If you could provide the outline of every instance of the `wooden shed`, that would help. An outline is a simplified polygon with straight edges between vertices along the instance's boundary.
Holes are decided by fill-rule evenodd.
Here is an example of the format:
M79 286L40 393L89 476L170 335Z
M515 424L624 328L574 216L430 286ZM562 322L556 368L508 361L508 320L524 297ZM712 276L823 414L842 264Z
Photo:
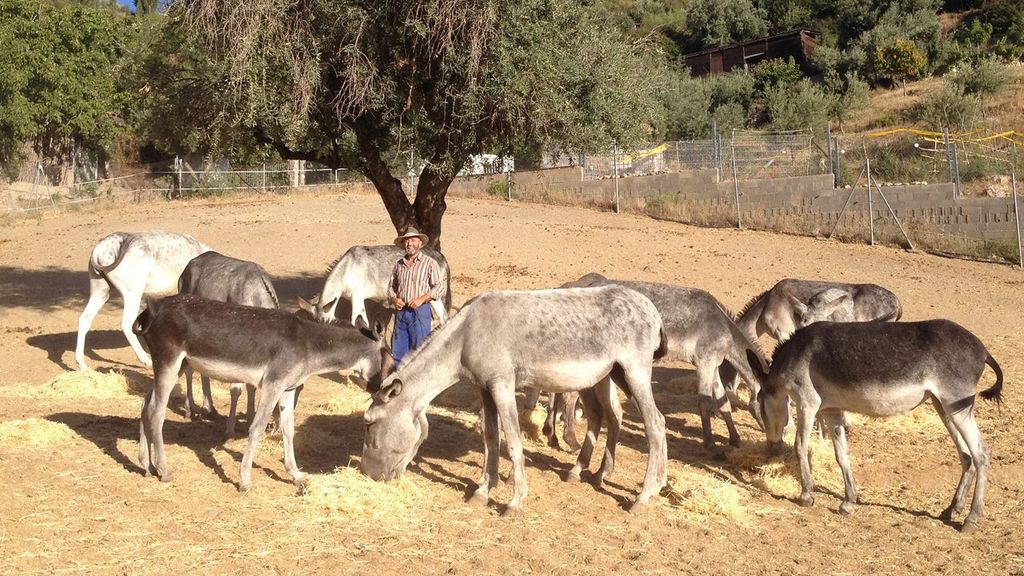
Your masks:
M764 60L777 58L784 59L792 57L805 74L810 75L814 73L811 64L811 59L818 44L818 33L809 30L801 29L764 38L746 41L728 46L685 55L684 59L695 77L732 71L737 69L746 70Z

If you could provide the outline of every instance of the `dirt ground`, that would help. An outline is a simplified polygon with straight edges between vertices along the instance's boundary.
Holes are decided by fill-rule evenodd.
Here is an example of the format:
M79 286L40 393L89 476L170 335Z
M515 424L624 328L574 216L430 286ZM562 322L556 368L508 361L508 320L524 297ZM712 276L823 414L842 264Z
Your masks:
M895 425L866 420L853 428L850 442L863 504L849 518L838 515L838 471L822 469L816 507L799 508L795 480L773 489L735 459L716 462L701 449L691 366L657 367L656 399L668 422L671 490L642 517L623 511L639 489L646 461L646 444L636 414L628 411L616 473L603 489L561 481L575 459L570 453L528 443L530 492L522 518L499 517L511 489L503 483L486 509L463 504L480 471L482 445L474 426L474 392L461 383L441 396L430 411L430 437L398 486L372 484L352 470L360 455L367 393L341 375L311 379L298 405L297 463L314 476L309 494L298 495L283 469L279 440L269 437L256 455L253 491L241 496L235 488L245 437L224 438L222 420L188 422L180 394L173 396L165 431L174 479L169 484L143 477L136 461L141 397L152 381L119 332L120 301L115 297L99 314L87 341L91 364L101 373L123 373L127 384L122 393L93 393L50 381L71 368L77 321L87 297L86 261L94 243L109 232L160 229L191 233L226 254L260 262L273 275L283 302L318 292L326 265L352 245L384 243L394 234L379 199L372 195L324 193L124 206L7 223L0 232L0 430L8 430L0 445L0 554L4 573L261 573L550 574L1024 574L1024 479L1021 377L1024 373L1024 273L1010 267L758 232L707 229L584 209L450 198L442 243L452 268L456 305L488 288L548 288L595 270L612 277L667 282L705 288L734 310L783 277L882 283L902 297L905 320L951 318L980 336L1007 376L1003 406L979 403L976 414L993 456L985 517L976 533L966 536L936 518L951 497L960 470L949 438L933 418ZM749 453L763 448L763 437L746 413L736 416ZM698 493L709 485L721 491L709 500ZM226 390L220 386L216 398L226 412ZM39 434L11 434L18 424ZM981 387L995 379L987 370ZM822 443L819 456L832 457Z

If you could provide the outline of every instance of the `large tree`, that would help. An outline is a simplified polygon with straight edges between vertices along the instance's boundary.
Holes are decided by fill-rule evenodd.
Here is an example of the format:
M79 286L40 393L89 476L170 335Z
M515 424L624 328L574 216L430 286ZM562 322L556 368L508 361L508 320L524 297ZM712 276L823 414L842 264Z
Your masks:
M154 90L182 106L172 120L192 128L192 134L234 146L248 139L272 148L281 158L310 160L332 167L348 167L359 171L376 186L397 231L416 225L438 245L447 188L471 154L487 151L504 152L524 143L555 145L567 150L588 151L638 143L659 121L656 93L661 77L655 59L644 52L642 43L627 43L598 23L585 6L574 0L414 0L379 2L375 0L257 0L241 3L208 0L185 0L172 5L168 30L184 36L183 50L208 54L209 61L171 53L162 58L170 65ZM396 166L412 152L420 176L411 203Z

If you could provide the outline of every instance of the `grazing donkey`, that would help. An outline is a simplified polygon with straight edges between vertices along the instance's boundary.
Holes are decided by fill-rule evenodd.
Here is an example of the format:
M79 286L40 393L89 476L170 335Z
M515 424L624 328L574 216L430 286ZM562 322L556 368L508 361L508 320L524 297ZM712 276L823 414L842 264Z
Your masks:
M353 246L332 265L320 294L316 300L316 318L324 322L334 321L339 298L347 299L352 302L351 324L355 326L357 318L362 317L366 325L373 325L366 312L364 300L368 299L383 303L387 303L387 289L396 263L405 253L403 248L393 245ZM442 253L425 248L422 252L437 261L445 278L446 291L443 303L432 299L430 303L434 316L442 323L446 320L452 301L450 281L451 277L449 265Z
M946 319L907 323L817 323L800 330L777 349L769 372L758 374L765 381L759 397L764 413L768 440L776 450L781 447L783 428L789 417L789 399L794 400L797 410L796 447L800 463L802 490L798 502L809 507L814 501L808 442L816 414L828 422L837 461L842 470L846 495L839 512L849 515L858 499L852 475L842 415L846 410L880 418L908 411L929 399L952 436L963 470L951 504L944 510L941 517L947 520L962 511L966 493L976 475L976 483L970 511L960 531L972 532L983 514L989 455L974 417L975 387L987 363L997 375L994 386L981 392L982 398L1000 401L1003 378L1001 369L980 340L964 328Z
M667 457L664 419L654 403L650 382L653 360L665 353L665 334L657 310L644 295L617 285L586 289L487 292L473 299L402 362L399 370L386 378L365 414L367 426L361 464L362 471L373 479L386 480L400 476L429 432L424 409L436 396L465 376L478 385L483 405L484 469L470 503L486 504L489 492L498 483L499 423L503 429L512 465L513 495L504 515L517 515L528 492L515 396L515 388L526 386L548 391L565 392L589 389L609 375L632 394L642 415L649 446L649 459L643 486L631 510L640 512L665 484Z
M116 232L101 239L92 250L88 266L90 285L90 298L79 320L75 357L79 370L88 368L85 361L85 338L96 315L109 298L111 286L121 294L124 308L122 323L122 330L141 362L147 366L152 366L150 357L142 347L132 330L132 324L138 315L143 297L168 295L175 292L180 274L191 259L211 249L188 235L159 231L146 231L134 233Z
M808 280L784 279L750 301L739 315L736 322L740 329L754 342L765 333L783 343L798 329L817 321L826 320L841 322L888 321L900 320L902 309L896 294L875 284L851 284Z
M269 309L279 308L278 297L269 276L263 268L255 263L228 257L214 251L208 251L192 259L185 268L178 281L178 292L184 294L191 294L212 300ZM232 382L230 410L226 426L226 435L234 435L238 401L244 384ZM186 362L185 367L188 415L192 420L200 415L194 403L192 391L193 369ZM211 416L217 413L212 401L209 378L201 374L203 401L203 410ZM251 423L255 412L255 386L250 384L247 388L247 421Z
M244 492L250 488L253 457L275 407L279 408L285 467L298 486L304 486L305 476L296 465L293 446L295 389L310 376L345 369L353 369L373 386L377 386L388 355L382 348L380 334L364 329L318 323L280 310L242 306L209 300L191 295L176 295L152 303L137 319L133 329L147 341L153 355L155 384L144 400L140 425L140 463L148 477L154 471L163 482L172 478L165 457L162 429L169 397L186 362L203 375L229 382L240 382L262 387L262 397L248 431L248 445L241 463L239 489ZM300 302L301 307L312 308L309 304Z
M709 293L699 289L656 283L610 280L599 274L592 273L563 286L596 286L614 284L630 288L648 297L660 313L668 336L668 360L687 362L696 366L698 381L698 405L701 417L704 446L715 455L722 456L721 450L716 447L711 428L712 411L718 411L727 425L730 445L739 445L740 438L732 417L730 404L719 376L720 367L729 366L744 377L756 393L757 380L748 363L747 351L752 352L762 367L767 365L757 347L748 340L732 320L731 314ZM617 431L618 422L609 422L609 443L614 451L613 430ZM748 408L760 424L761 418L753 398ZM590 425L600 428L601 419L597 418Z

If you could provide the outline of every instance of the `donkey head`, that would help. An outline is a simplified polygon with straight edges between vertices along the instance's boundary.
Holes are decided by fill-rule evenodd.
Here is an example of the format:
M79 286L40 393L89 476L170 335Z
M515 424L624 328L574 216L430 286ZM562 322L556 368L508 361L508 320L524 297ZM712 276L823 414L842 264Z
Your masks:
M756 404L760 417L759 423L765 431L772 453L780 453L784 447L783 440L784 430L789 422L790 405L789 398L784 390L769 390L769 376L772 366L763 364L761 359L751 351L747 350L747 357L751 370L760 385L756 398Z
M374 394L373 402L364 415L366 426L363 450L360 468L363 473L375 480L391 480L400 476L417 452L419 447L427 437L428 425L424 408L414 414L412 404L403 400L403 382L394 374L387 379L378 392Z
M845 312L852 312L852 301L848 292L835 288L829 288L814 295L806 304L794 295L788 291L783 292L793 308L793 311L797 329L805 327L816 322L839 319L847 320ZM837 315L842 317L836 319Z

